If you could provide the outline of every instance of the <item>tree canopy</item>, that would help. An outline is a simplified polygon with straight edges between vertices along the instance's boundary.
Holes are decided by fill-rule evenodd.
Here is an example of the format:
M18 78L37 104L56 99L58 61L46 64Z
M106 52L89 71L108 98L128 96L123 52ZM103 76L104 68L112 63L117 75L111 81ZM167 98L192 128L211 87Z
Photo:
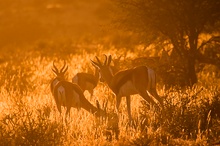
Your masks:
M188 84L193 84L197 82L197 80L195 68L196 62L200 62L213 64L219 66L220 68L220 1L214 0L153 0L124 0L120 1L114 1L115 5L117 6L116 9L117 14L113 20L114 25L121 29L128 30L140 34L143 38L144 43L148 44L157 43L161 44L161 49L168 45L171 45L172 53L175 54L174 56L185 62L185 71L188 77Z

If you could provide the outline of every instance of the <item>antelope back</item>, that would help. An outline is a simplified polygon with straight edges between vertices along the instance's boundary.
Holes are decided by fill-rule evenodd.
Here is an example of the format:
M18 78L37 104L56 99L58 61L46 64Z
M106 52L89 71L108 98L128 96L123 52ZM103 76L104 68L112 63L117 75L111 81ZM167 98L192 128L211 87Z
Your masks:
M54 97L57 105L61 106L70 107L78 108L79 109L81 105L80 98L82 98L83 94L79 86L71 83L66 81L61 81L55 86L54 91Z

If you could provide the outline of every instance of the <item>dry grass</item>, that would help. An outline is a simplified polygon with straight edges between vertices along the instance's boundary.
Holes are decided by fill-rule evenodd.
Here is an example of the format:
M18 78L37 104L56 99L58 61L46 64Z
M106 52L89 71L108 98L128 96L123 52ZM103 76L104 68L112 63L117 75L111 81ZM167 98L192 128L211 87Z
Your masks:
M132 97L132 115L135 121L135 127L129 127L128 122L125 100L123 100L120 108L119 127L120 131L119 140L115 139L114 134L111 130L107 130L107 122L99 120L89 113L83 110L78 111L75 109L71 109L71 116L67 123L63 122L55 106L55 103L51 94L49 85L51 80L54 76L51 70L53 60L55 59L58 65L62 65L62 59L65 58L69 67L67 78L70 82L74 74L83 71L87 72L91 70L92 66L90 64L89 59L93 59L94 55L99 55L107 51L98 51L94 54L89 54L85 52L78 54L66 55L57 57L48 56L44 57L37 55L35 51L24 54L15 54L13 58L2 63L0 67L2 71L0 74L1 81L0 114L0 145L208 145L218 140L220 135L219 115L220 111L220 94L217 86L207 86L197 85L190 89L179 90L174 88L167 91L160 87L158 88L159 94L165 98L165 107L163 112L154 107L148 107L138 94ZM114 97L109 89L105 85L100 83L95 90L94 97L91 102L95 105L96 98L102 104L108 100L108 112L114 112L115 102ZM88 98L89 100L89 94L85 93ZM114 54L114 50L109 51ZM111 138L107 137L110 133Z

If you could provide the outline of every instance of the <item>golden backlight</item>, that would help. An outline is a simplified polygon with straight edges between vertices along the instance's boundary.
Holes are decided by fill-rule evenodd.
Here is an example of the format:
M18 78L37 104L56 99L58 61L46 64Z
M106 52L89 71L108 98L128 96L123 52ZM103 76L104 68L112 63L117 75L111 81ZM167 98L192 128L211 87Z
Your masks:
M196 145L218 145L220 137L220 75L219 68L215 65L195 62L195 73L199 80L194 85L189 87L185 79L188 79L190 74L185 66L190 64L186 58L193 55L189 53L189 37L184 36L185 31L169 31L174 29L170 22L163 25L152 15L146 15L148 9L138 10L154 3L166 8L182 11L182 9L176 9L165 0L109 0L0 0L0 146L21 146L25 145L38 146L131 146ZM201 55L211 55L215 57L220 57L219 48L213 45L219 46L219 41L209 46L215 48L214 52L205 48L201 48ZM210 40L212 33L208 34L199 34L198 41L194 40L190 43L201 45ZM170 2L177 6L181 6L188 2L192 4L198 1L176 0ZM166 20L160 12L170 12L156 7L150 7L153 14L159 10L158 17ZM131 20L127 21L121 17L119 21L121 25L114 21L116 16L124 14ZM189 26L171 22L178 25L176 29L185 28ZM158 27L162 29L167 27L167 31L155 32ZM165 34L170 34L174 39L173 43ZM71 111L65 115L66 107ZM142 19L135 16L142 16L149 19ZM174 52L176 45L180 52ZM75 109L72 105L71 101L75 101ZM205 0L202 4L206 5L209 0ZM134 10L135 14L129 11L124 10ZM180 57L177 53L186 55ZM174 17L179 13L172 13ZM116 4L118 10L114 11ZM181 44L184 50L180 50ZM181 17L176 20L182 21ZM183 35L183 40L179 39ZM116 98L116 94L121 95ZM119 6L115 3L120 2ZM134 7L139 3L138 7Z
M95 1L84 0L80 1L72 0L54 0L56 1L50 0L21 0L17 1L11 0L1 1L0 4L0 46L12 44L24 44L44 39L58 39L69 38L77 40L83 37L88 36L98 37L102 33L100 26L104 25L105 22L109 20L108 15L107 3L101 0Z

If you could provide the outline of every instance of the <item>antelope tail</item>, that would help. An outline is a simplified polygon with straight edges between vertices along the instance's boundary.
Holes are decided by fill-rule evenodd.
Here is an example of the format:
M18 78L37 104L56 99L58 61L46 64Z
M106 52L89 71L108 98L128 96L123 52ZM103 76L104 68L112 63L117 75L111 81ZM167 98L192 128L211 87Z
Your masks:
M156 85L156 75L154 71L155 70L153 70L150 68L148 68L148 89L151 89L155 87Z

